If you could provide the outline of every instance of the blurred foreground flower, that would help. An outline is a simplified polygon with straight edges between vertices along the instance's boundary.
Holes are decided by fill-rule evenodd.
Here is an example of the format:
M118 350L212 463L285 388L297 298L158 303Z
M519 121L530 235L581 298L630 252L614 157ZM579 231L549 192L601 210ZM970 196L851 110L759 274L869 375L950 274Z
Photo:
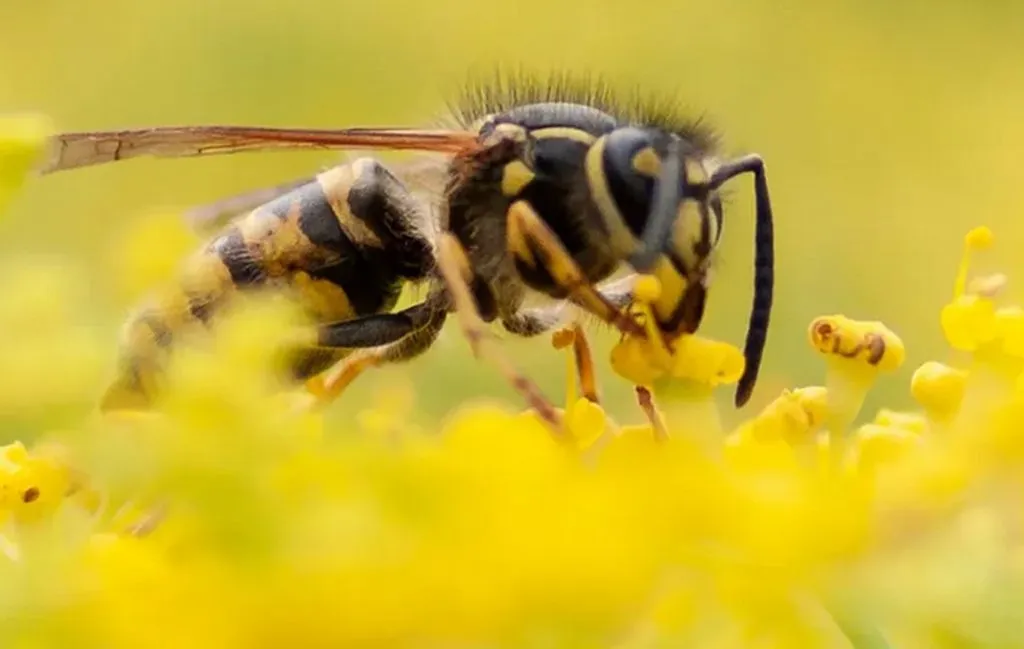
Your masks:
M69 275L19 271L15 305L0 312L7 330L2 408L6 427L34 443L12 442L0 450L0 647L280 649L284 647L700 647L1016 646L1024 630L1015 606L1024 589L1020 466L1024 456L1024 311L996 305L996 280L968 282L965 260L951 303L939 318L952 348L971 355L965 367L932 360L917 370L909 388L921 411L882 410L858 426L865 395L878 375L904 363L904 341L882 323L832 315L811 322L808 342L825 363L823 385L791 388L734 430L722 430L712 396L741 375L743 356L733 347L693 335L671 350L626 338L613 351L612 367L638 384L639 423L619 425L602 410L593 386L570 384L563 413L573 444L557 444L534 414L467 404L434 432L403 425L413 394L386 394L342 430L327 430L319 415L298 410L270 377L274 360L260 341L282 334L291 316L274 303L255 303L221 324L215 345L184 351L174 359L159 414L53 418L54 408L71 411L96 395L99 361L109 350L88 335L75 335L53 287L71 286ZM968 252L992 243L991 233L981 229L968 235ZM559 332L556 347L579 343L575 335ZM656 294L657 286L643 284L642 299Z
M42 155L47 139L53 132L52 124L44 116L32 114L22 115L0 115L0 216L5 212L11 200Z

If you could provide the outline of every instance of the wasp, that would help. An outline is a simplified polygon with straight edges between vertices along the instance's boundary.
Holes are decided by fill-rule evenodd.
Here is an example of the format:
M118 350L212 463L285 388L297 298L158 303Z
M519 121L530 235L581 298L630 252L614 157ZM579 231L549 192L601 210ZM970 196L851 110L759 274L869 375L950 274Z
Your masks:
M135 311L125 326L121 372L102 401L101 410L151 401L159 358L186 327L205 327L234 296L254 290L292 288L317 327L311 342L291 356L291 375L332 399L367 368L412 359L430 348L452 312L478 356L489 324L496 321L513 336L533 337L556 328L565 306L573 306L628 335L645 335L630 312L632 278L641 273L657 276L663 289L651 310L666 341L697 330L703 318L715 252L723 231L722 184L744 173L753 175L756 211L754 292L745 345L746 368L735 393L735 405L742 408L754 389L769 326L773 287L773 222L764 162L759 155L722 158L717 134L702 120L684 116L665 100L619 96L604 82L562 74L541 82L518 76L470 86L437 128L349 128L324 130L236 126L191 126L67 133L56 136L44 173L151 156L167 158L290 149L338 149L419 152L426 157L402 168L369 156L352 159L306 179L225 199L189 212L197 224L230 217L200 250L184 262L177 285ZM536 408L550 412L532 383L505 363L503 372ZM426 297L406 309L394 310L401 290L410 285L428 285Z

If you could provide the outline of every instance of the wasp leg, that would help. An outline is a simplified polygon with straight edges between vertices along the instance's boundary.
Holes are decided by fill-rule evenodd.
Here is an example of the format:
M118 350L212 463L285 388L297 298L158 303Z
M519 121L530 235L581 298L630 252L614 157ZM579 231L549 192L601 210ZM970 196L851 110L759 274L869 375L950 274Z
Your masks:
M668 440L669 436L665 422L654 402L653 395L647 388L640 386L636 386L635 393L637 403L642 411L648 419L651 425L655 440L659 442L663 442Z
M454 310L461 328L474 353L478 358L485 356L498 367L502 374L525 399L530 407L546 422L562 434L562 417L534 383L520 372L496 346L486 347L485 343L490 342L486 325L480 315L472 296L470 285L473 277L465 251L456 238L451 233L443 233L440 240L438 260L439 268L450 292Z
M591 349L583 326L577 322L568 325L554 332L553 345L560 349L572 343L573 349L573 368L570 372L575 374L580 390L585 398L595 403L600 403L599 394ZM523 337L533 337L550 331L563 323L565 303L558 303L551 306L522 310L502 317L501 322L503 327L512 334ZM611 281L596 287L602 298L618 310L624 310L633 300L633 285L637 274L630 274L620 279Z
M556 331L552 338L553 345L557 350L572 345L572 355L569 362L570 366L567 389L567 405L571 405L576 399L576 386L584 398L596 404L600 404L600 399L592 353L583 327L578 324L572 324Z
M336 400L354 380L368 369L387 364L407 361L421 354L431 347L442 329L448 313L430 300L396 313L371 316L320 327L318 333L318 344L323 347L342 348L360 348L352 354L306 382L306 387L316 399L316 406L323 407Z
M526 201L516 201L508 210L508 239L512 254L521 263L534 268L543 267L558 284L567 291L569 300L603 321L618 328L622 333L643 336L644 332L637 322L601 293L597 287L589 281L556 236Z
M574 370L580 390L585 398L595 403L600 403L592 353L585 330L581 324L577 322L568 325L554 332L553 345L560 349L572 343ZM518 311L502 318L502 326L512 334L524 337L531 337L550 331L563 322L562 312L566 303L559 303L551 306ZM637 274L630 274L620 279L611 281L597 287L598 292L604 300L620 311L626 308L633 300L633 285Z

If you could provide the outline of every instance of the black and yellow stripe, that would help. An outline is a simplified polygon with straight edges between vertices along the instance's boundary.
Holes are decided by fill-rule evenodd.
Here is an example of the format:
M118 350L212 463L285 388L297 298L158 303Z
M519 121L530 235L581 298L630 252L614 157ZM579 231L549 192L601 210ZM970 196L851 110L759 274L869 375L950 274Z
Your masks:
M106 407L116 407L118 399L125 400L127 387L143 393L151 390L167 355L183 330L207 326L236 293L262 289L287 290L315 323L339 322L392 310L406 281L423 279L431 266L429 245L420 232L415 205L395 177L373 159L363 159L327 170L312 181L236 219L203 248L184 262L176 285L158 295L129 319L124 330L122 374L104 402ZM342 358L349 350L310 348L296 351L291 360L292 372L298 378L306 378Z

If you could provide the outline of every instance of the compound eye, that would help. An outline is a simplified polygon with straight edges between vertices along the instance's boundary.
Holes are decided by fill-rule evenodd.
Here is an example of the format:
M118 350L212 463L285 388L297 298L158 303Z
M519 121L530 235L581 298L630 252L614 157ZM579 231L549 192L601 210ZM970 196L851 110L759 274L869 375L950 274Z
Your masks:
M626 127L617 130L608 135L603 157L604 171L612 198L618 210L634 235L639 237L642 233L650 206L650 202L660 165L660 159L653 147L653 142L648 133L638 128Z

